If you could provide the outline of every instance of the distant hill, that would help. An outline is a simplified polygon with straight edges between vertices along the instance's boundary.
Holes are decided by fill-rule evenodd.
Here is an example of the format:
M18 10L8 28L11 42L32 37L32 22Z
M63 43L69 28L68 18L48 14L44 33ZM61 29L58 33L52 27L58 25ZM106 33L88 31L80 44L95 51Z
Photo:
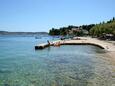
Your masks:
M26 35L30 36L43 35L48 35L48 33L46 32L12 32L4 31L0 31L0 35L21 35L26 36Z

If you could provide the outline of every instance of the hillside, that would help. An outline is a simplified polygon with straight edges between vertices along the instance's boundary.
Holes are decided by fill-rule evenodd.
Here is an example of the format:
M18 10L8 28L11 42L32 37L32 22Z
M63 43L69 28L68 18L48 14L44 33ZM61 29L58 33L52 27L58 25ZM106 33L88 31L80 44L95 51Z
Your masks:
M0 31L0 35L26 35L24 36L28 35L30 36L39 35L47 35L49 33L45 32L12 32L4 31Z
M106 22L101 23L96 25L90 29L90 34L92 37L105 38L107 37L105 36L110 36L115 39L115 18L112 19Z

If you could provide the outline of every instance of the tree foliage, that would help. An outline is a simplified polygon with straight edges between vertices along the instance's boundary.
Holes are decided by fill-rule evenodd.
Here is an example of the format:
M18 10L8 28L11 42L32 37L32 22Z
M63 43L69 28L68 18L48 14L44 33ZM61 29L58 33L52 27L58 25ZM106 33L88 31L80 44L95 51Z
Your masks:
M64 36L68 34L71 29L72 31L72 27L73 28L79 29L77 28L83 29L80 31L76 32L78 31L73 32L73 36L74 35L80 36L83 35L83 31L82 30L84 30L88 31L88 33L90 29L94 26L95 26L95 24L91 24L89 25L75 26L71 25L67 27L62 27L58 29L53 28L49 31L49 35L63 35Z
M95 37L100 37L104 34L111 34L115 35L115 19L114 18L109 21L106 22L108 23L101 23L96 25L90 29L90 35L94 36Z
M98 24L83 25L79 26L75 26L71 25L67 27L62 27L58 29L53 28L49 31L49 35L64 35L62 36L68 35L69 32L72 31L73 27L75 29L81 30L79 31L75 30L77 31L73 31L72 35L83 36L84 35L84 31L86 31L90 34L87 34L95 37L100 37L104 35L102 34L111 34L115 36L115 18L113 17L112 19L106 22L104 21Z

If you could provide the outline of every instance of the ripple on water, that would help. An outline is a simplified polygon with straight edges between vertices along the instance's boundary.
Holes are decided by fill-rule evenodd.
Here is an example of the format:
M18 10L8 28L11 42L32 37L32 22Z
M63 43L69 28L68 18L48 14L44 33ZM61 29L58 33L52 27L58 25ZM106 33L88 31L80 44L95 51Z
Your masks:
M92 46L72 46L50 47L50 49L47 49L47 48L41 51L35 51L31 48L34 46L35 41L30 41L34 39L32 37L31 40L28 38L26 40L22 40L18 38L18 41L8 39L11 41L3 41L6 43L0 43L1 46L3 45L4 47L1 47L0 49L1 52L3 53L0 53L0 79L0 86L110 86L115 83L115 65L113 64L111 64L111 60L106 60L106 56L104 55L105 53L100 49L96 47ZM8 48L4 48L6 44L9 43L14 44L14 46L12 46L9 44L6 47ZM9 49L6 51L2 51L2 50L2 48L7 49ZM10 49L10 53L9 51Z

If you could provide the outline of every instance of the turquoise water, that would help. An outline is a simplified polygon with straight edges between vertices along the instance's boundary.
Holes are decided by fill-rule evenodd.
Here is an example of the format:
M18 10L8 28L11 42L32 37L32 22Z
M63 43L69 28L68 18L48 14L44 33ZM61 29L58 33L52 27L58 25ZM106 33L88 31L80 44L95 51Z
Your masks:
M70 45L66 45L59 47L51 47L41 50L34 51L34 46L39 43L43 43L50 38L45 37L41 39L37 39L37 40L33 37L0 37L0 86L112 86L115 82L115 65L111 63L111 59L106 56L104 51L97 47L86 45L81 46Z

